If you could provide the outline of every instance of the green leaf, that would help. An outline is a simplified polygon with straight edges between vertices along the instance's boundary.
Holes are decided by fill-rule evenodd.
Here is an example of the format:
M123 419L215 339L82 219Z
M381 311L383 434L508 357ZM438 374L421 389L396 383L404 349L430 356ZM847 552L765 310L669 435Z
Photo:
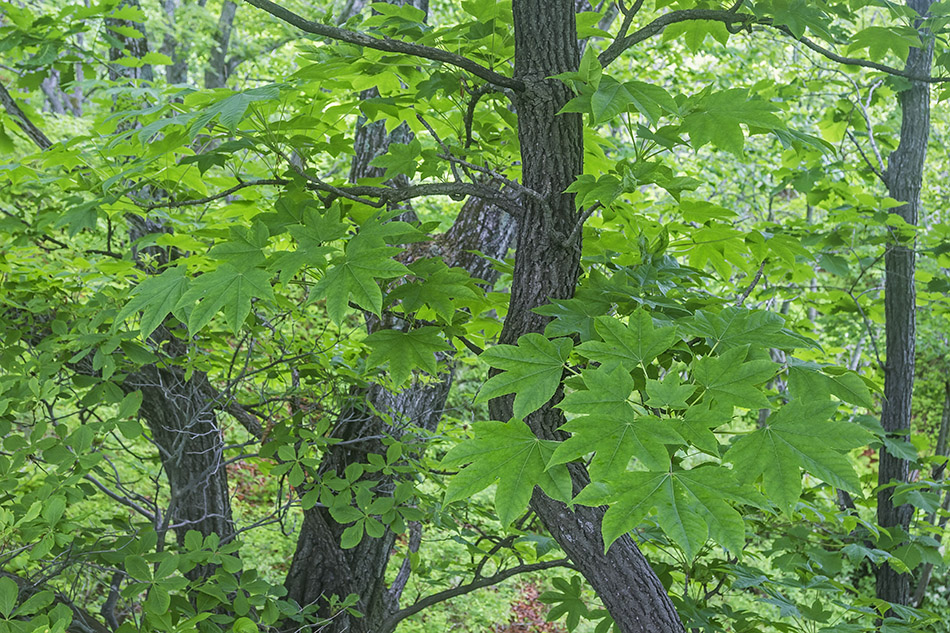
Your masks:
M676 372L670 372L660 381L650 379L646 380L646 390L648 398L645 404L651 407L679 410L687 408L687 399L696 391L696 386L691 384L682 384L682 380Z
M741 554L744 544L744 524L740 515L725 499L745 500L746 496L728 469L717 466L701 466L692 470L672 472L628 472L619 477L610 487L612 491L607 498L609 508L604 517L602 527L605 549L620 536L638 527L650 511L655 509L657 524L683 551L691 561L710 537L734 554ZM577 504L592 505L593 499L586 499L585 490L574 500ZM601 493L596 493L597 505L606 501Z
M11 614L17 600L18 594L18 585L10 578L5 576L0 578L0 615L7 617Z
M729 307L717 313L700 310L696 312L694 318L684 323L685 329L690 333L706 338L709 344L716 349L726 350L750 344L766 348L772 347L785 350L816 347L814 342L784 329L785 321L781 315L768 311Z
M127 555L124 560L125 569L132 578L145 582L150 582L152 578L151 570L144 558L138 555Z
M866 444L874 437L859 425L829 419L837 409L838 404L828 399L812 398L807 400L793 400L767 418L765 426L748 435L740 437L725 454L725 459L733 464L737 476L741 481L750 482L761 476L766 495L788 513L802 494L801 469L836 487L860 494L860 482L844 452Z
M432 326L426 326L406 332L395 330L384 330L371 334L365 341L372 349L366 361L371 366L377 366L388 362L390 375L394 383L401 385L411 376L414 369L419 368L434 376L438 373L436 353L450 349L439 328Z
M875 409L875 404L867 385L856 373L848 371L838 375L830 375L821 371L817 365L798 362L793 359L789 361L788 376L788 385L789 391L793 396L803 399L820 397L832 394L845 402L871 409Z
M553 465L575 460L591 453L596 453L590 465L591 476L596 480L605 479L625 471L631 459L635 457L648 468L659 470L670 467L670 459L666 444L682 444L682 439L669 423L647 414L642 408L631 405L627 400L634 387L634 383L628 372L619 366L609 369L601 367L583 372L584 381L588 389L574 392L566 396L557 406L569 413L583 414L566 422L560 429L573 433L571 437L558 445L550 461Z
M748 346L735 348L725 352L718 357L710 356L705 357L696 362L693 372L693 377L696 382L705 387L705 394L719 403L752 409L770 408L770 403L763 393L757 386L771 379L776 373L778 366L772 361L762 360L744 361L748 354Z
M773 114L778 108L773 104L760 100L749 100L747 89L729 89L712 93L708 88L689 99L683 110L688 113L683 117L682 130L690 135L691 144L696 150L709 142L721 149L741 155L744 143L744 135L741 125L768 130L781 129L785 127L781 120Z
M519 338L517 346L507 345L498 345L487 350L479 358L493 367L504 371L490 378L482 387L475 401L479 403L515 392L513 407L513 418L521 419L542 406L554 395L560 383L565 363L569 357L573 344L569 338L548 339L538 333L529 333Z
M388 279L401 276L410 272L406 266L392 259L392 255L401 249L387 247L363 248L354 246L355 237L348 245L344 257L338 260L312 290L311 298L326 297L328 314L335 323L339 324L343 322L351 300L361 308L379 315L382 309L382 292L376 279Z
M229 263L224 263L215 270L200 276L193 283L191 287L179 300L176 310L191 311L187 318L189 333L194 335L207 325L218 311L223 311L226 322L233 333L238 333L251 309L252 298L261 298L274 302L274 297L270 282L271 276L267 271L257 268L243 270Z
M139 324L140 336L145 339L160 325L180 300L188 288L188 280L185 275L185 266L177 266L165 270L159 275L148 278L136 286L132 293L132 297L115 318L116 323L121 322L137 311L142 311L142 316Z
M496 482L495 505L497 514L504 525L509 525L526 510L535 486L539 486L551 498L568 503L572 494L571 478L565 466L559 465L546 470L547 463L557 443L538 439L523 421L513 420L507 423L495 421L480 422L473 425L475 437L452 448L442 460L443 466L450 467L469 464L450 480L444 501L445 505L469 497Z
M383 179L389 180L401 174L411 178L415 175L418 167L418 160L421 153L421 143L416 139L412 139L408 144L400 143L391 143L386 153L373 159L369 164L374 167L385 168Z
M629 317L629 326L614 318L605 316L597 317L595 321L595 330L603 341L588 341L578 346L578 351L592 360L606 364L618 364L630 368L641 364L645 366L660 354L668 349L676 339L676 330L672 327L654 328L652 317L644 310L638 309Z

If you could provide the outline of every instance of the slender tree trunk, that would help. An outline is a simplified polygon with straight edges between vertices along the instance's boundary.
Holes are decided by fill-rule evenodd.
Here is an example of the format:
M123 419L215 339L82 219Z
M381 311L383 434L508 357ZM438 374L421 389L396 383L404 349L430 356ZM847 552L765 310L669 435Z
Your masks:
M209 58L209 63L205 73L205 87L210 89L225 87L227 83L228 75L227 53L229 47L232 28L237 8L237 4L231 0L224 0L218 22L218 26L213 39L213 43Z
M357 607L364 617L358 618L321 611L324 616L335 616L324 630L328 633L383 633L383 622L399 608L399 600L404 584L387 587L385 573L397 535L387 529L381 538L365 536L355 548L346 551L340 547L341 536L347 526L336 523L326 509L316 507L306 512L291 567L285 582L289 597L304 605L326 601L332 594L342 598L352 593L361 597ZM417 428L427 432L435 431L444 409L452 378L451 366L436 384L411 386L397 394L376 385L353 397L357 402L341 414L335 436L345 439L386 435L398 437L407 429ZM420 255L441 256L448 265L465 267L474 277L491 280L494 274L482 258L473 256L466 251L477 249L491 257L502 257L507 251L513 235L514 223L507 215L479 200L470 199L464 206L450 231ZM376 157L385 154L392 143L408 143L413 136L405 123L387 135L383 122L358 122L354 140L354 156L349 177L351 182L383 176L384 170L369 164ZM359 443L359 452L343 447L331 449L321 465L321 470L342 472L349 463L365 462L367 453L385 453L385 447L380 440ZM391 327L405 327L405 323L371 318L367 320L370 331ZM392 487L392 479L377 483L377 495ZM400 215L403 221L413 221L416 217L409 207ZM427 11L428 0L410 0L410 4ZM393 419L383 420L371 411L387 412ZM363 99L379 96L373 88L363 94ZM412 258L415 251L409 250L406 257Z
M181 0L164 0L162 5L166 15L169 31L165 33L160 51L172 60L172 64L165 67L166 79L169 84L185 84L188 80L188 67L187 58L190 47L187 42L179 42L176 31L176 13L181 5Z
M500 342L514 344L523 333L542 332L548 320L532 311L550 300L571 298L580 271L581 231L574 231L578 218L572 195L562 193L582 171L583 150L582 121L579 114L556 114L573 95L565 85L550 76L578 69L579 57L573 0L513 0L515 36L515 77L525 83L526 89L516 99L524 185L544 195L545 203L526 197L523 201L525 218L519 224L516 259L509 309ZM631 538L619 538L605 554L600 528L604 509L577 506L572 510L536 489L531 504L550 532L598 594L623 633L678 633L684 630L667 593ZM525 420L539 437L558 440L564 435L557 429L565 420L551 402ZM490 402L492 417L499 420L511 419L511 396ZM576 491L588 483L584 468L572 466L571 471Z
M884 431L896 439L906 439L910 431L915 355L916 319L915 260L914 243L896 240L887 246L885 257L885 301L886 349L884 401L881 420ZM902 117L899 147L891 154L885 176L890 196L905 204L892 210L910 225L916 225L918 220L923 169L929 137L930 117L930 88L926 82L911 82L911 87L900 94ZM884 563L877 570L876 593L878 598L895 604L908 605L910 600L910 575L900 573ZM878 524L883 528L894 528L899 533L908 529L913 509L909 504L894 506L892 499L894 487L886 487L878 493ZM908 481L909 463L881 447L878 483L883 486L895 482L900 483ZM933 54L931 34L923 32L924 48L910 48L905 70L917 76L930 76ZM907 5L923 16L929 9L931 0L907 0Z

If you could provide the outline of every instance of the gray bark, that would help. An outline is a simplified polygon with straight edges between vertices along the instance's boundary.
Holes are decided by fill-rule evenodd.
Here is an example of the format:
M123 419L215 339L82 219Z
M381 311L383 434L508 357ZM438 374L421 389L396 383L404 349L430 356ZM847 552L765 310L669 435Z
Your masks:
M896 439L906 439L910 431L916 332L915 245L895 240L887 246L885 257L885 302L886 350L884 400L881 421L884 431ZM911 87L900 94L902 116L899 147L891 154L885 176L890 196L905 204L891 210L909 224L916 225L919 215L923 170L930 130L930 87L926 82L911 82ZM877 569L876 592L878 598L895 604L908 605L910 600L910 574L900 574L885 563ZM883 528L908 529L913 510L909 504L893 506L893 486L878 492L877 523ZM909 481L909 462L891 454L883 446L880 451L879 485ZM917 76L930 76L933 56L933 42L929 33L921 32L925 47L910 49L905 70ZM907 0L907 4L922 16L927 15L931 0Z
M224 0L221 10L209 57L209 63L205 73L205 87L210 89L226 87L228 78L229 66L227 62L227 57L233 24L237 9L237 4L231 0Z
M542 332L549 319L534 313L532 309L553 300L572 297L580 270L581 232L573 230L578 220L572 195L562 193L583 170L582 118L576 114L556 114L573 95L564 84L549 77L578 69L579 57L573 0L514 0L513 9L515 32L515 78L524 82L526 89L517 95L516 106L523 167L523 184L546 197L544 203L526 196L523 200L525 218L519 222L515 267L510 303L500 342L514 344L523 333ZM622 633L682 633L683 626L662 584L630 537L622 537L605 554L600 532L604 509L576 507L572 510L535 489L531 504L543 523L599 595ZM563 439L558 427L565 421L562 414L552 406L561 396L557 393L554 399L525 420L539 438ZM493 419L508 420L511 416L512 396L492 400L490 407ZM584 467L571 466L575 492L588 482ZM573 243L564 241L573 234Z

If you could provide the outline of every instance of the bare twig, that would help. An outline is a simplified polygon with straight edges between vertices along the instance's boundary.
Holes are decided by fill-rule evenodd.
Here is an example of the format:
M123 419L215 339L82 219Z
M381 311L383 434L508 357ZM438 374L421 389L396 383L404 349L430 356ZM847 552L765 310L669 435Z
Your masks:
M285 185L291 182L284 179L257 179L250 181L242 182L228 189L206 197L198 199L182 201L171 201L159 203L152 203L142 206L145 211L149 211L160 208L176 208L202 205L228 196L244 188L256 186L268 186Z

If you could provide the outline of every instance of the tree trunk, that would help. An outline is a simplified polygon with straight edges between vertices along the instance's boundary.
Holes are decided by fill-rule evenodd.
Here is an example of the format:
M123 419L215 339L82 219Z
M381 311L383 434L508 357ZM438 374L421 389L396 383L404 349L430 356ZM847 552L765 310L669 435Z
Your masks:
M500 341L512 345L523 333L542 332L548 320L531 310L552 300L572 297L580 269L581 231L573 231L578 221L573 195L562 193L582 171L583 150L582 121L579 114L556 114L573 95L565 85L550 76L578 69L579 59L573 0L513 0L515 36L515 76L527 87L516 99L524 185L544 195L545 203L527 197L523 199L524 219L519 224L515 268L509 308ZM631 538L618 539L605 554L600 529L604 509L576 507L573 511L536 489L531 504L550 532L599 595L622 633L678 633L684 630L666 591ZM556 398L525 420L540 438L563 439L558 427L565 421L562 414L551 406ZM493 419L510 420L512 396L490 402ZM582 467L571 467L575 491L587 484L587 473Z
M190 47L187 42L179 42L176 31L176 13L181 5L181 0L164 0L162 5L166 15L169 30L164 34L162 46L160 52L166 55L172 60L172 64L165 67L166 81L170 84L186 84L188 80L188 52Z
M914 244L896 240L887 246L885 257L885 300L886 350L884 400L881 420L884 430L895 439L906 440L910 430L914 375L916 323L915 257ZM910 225L917 225L923 169L929 136L930 118L930 87L926 82L911 82L911 87L900 94L902 117L899 147L891 154L885 176L890 196L905 204L892 210ZM878 598L895 604L908 605L910 598L910 575L898 573L886 563L877 569L876 592ZM894 507L892 499L894 488L889 486L878 493L877 523L883 528L908 529L913 509L909 504ZM883 446L880 452L879 485L908 482L909 462L891 454ZM910 49L905 69L916 76L930 76L934 45L929 33L921 32L925 47ZM907 0L907 5L923 16L929 11L930 0Z
M231 0L224 0L221 10L209 57L209 64L205 74L205 87L209 89L226 87L228 76L227 54L230 43L230 38L237 7L236 3Z

